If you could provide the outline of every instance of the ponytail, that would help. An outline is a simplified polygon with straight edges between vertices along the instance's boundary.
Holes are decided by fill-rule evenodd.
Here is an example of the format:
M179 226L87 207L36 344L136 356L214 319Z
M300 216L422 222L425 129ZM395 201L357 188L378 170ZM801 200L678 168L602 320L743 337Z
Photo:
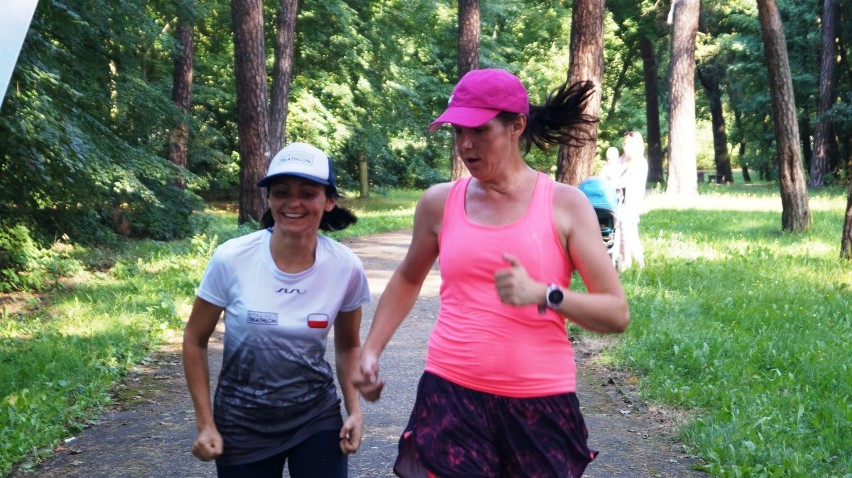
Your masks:
M544 105L535 105L531 104L526 127L520 139L526 154L534 143L538 148L545 150L552 144L560 144L578 146L586 142L595 140L595 134L591 127L600 120L595 116L583 113L588 101L594 92L595 85L592 81L577 82L569 85L567 81L549 93ZM508 113L513 117L518 115Z

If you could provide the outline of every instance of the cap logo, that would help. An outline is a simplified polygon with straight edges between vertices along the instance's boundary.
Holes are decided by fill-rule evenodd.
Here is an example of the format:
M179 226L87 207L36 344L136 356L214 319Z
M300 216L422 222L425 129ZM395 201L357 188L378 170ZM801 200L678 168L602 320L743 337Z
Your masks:
M454 96L455 95L451 95L449 98L448 103L448 105L452 104L452 103Z
M279 164L290 163L299 163L309 165L313 165L313 155L309 152L292 152L287 156L283 156L278 160Z

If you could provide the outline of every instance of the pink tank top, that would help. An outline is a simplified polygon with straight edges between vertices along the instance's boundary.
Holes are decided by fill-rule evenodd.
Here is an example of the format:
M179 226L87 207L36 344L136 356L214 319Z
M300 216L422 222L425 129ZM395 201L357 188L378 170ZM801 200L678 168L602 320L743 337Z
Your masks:
M452 187L446 201L439 241L439 259L442 282L440 290L440 311L429 341L425 370L467 388L509 397L534 397L575 391L575 366L573 349L565 328L565 319L549 308L543 317L536 305L516 306L502 304L496 291L494 272L509 265L501 256L505 252L515 255L533 279L543 282L569 286L573 267L560 241L553 219L554 180L539 172L531 203L523 216L511 224L496 226L477 224L468 219L465 210L465 193L471 177L457 181Z

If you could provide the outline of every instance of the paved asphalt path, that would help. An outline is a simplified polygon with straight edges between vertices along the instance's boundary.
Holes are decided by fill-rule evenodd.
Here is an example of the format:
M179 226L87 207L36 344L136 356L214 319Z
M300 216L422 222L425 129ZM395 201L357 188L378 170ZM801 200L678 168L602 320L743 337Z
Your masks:
M175 342L135 368L116 392L125 397L103 415L92 419L92 426L76 437L72 437L44 462L33 468L22 469L10 476L16 478L86 477L95 478L215 477L215 465L198 461L188 453L195 436L193 409L184 383L179 346ZM578 378L578 393L590 433L590 446L601 451L599 458L588 467L585 477L670 477L707 476L690 469L690 458L666 434L668 427L659 424L653 413L627 404L601 373L582 372ZM398 437L406 424L424 362L425 344L439 305L438 295L440 280L436 266L427 279L414 309L398 331L382 356L382 375L388 381L379 403L364 403L365 438L360 451L350 457L350 473L353 478L391 477ZM365 308L362 338L366 335L378 298L410 243L410 230L343 241L363 259L374 298ZM211 372L215 378L221 358L221 329L211 340ZM579 369L583 371L585 358L578 352Z

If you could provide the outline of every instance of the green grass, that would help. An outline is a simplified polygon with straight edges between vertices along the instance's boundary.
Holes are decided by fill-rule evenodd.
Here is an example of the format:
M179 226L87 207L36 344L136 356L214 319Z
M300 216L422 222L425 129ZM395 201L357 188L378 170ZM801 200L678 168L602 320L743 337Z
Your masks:
M50 447L81 431L92 417L111 401L110 390L125 373L170 335L180 330L200 274L215 244L204 235L190 240L167 243L148 241L130 242L121 250L77 252L94 268L65 279L62 287L44 296L42 301L31 300L32 309L13 310L6 304L0 313L0 457L0 477L9 472L13 464L21 462L26 469L50 451ZM106 265L110 272L99 272Z
M374 194L367 198L355 198L342 200L341 205L352 210L358 218L357 223L342 231L338 231L327 234L337 240L346 237L355 237L378 233L411 228L413 224L414 207L423 191L407 190L392 190L382 194Z
M621 364L641 374L643 391L650 399L690 411L693 419L681 429L681 437L692 451L707 462L705 470L716 476L851 476L852 410L852 264L838 259L846 191L838 188L813 193L810 203L814 222L811 230L798 236L780 232L780 201L776 186L738 186L727 188L710 185L695 204L678 200L679 208L666 207L665 197L649 198L653 206L640 223L648 266L643 271L631 270L621 276L631 305L632 322L616 355Z
M640 226L649 266L621 274L631 304L632 325L611 352L617 365L635 370L647 399L686 411L691 418L680 428L680 436L692 454L699 456L712 476L850 476L852 361L850 313L852 306L852 264L838 259L846 191L836 187L810 193L814 226L801 236L780 233L780 199L777 185L737 185L726 187L704 184L696 201L677 201L678 209L662 196L649 196L649 209ZM0 314L0 477L16 463L34 463L64 438L77 434L111 399L109 390L124 374L154 348L180 332L203 268L217 243L250 231L236 226L236 212L213 207L202 215L207 232L191 239L166 243L149 241L127 242L122 250L76 250L70 255L90 267L65 281L32 311L4 308ZM330 235L337 238L410 228L418 191L392 191L366 199L350 198L343 202L360 217L356 226Z

